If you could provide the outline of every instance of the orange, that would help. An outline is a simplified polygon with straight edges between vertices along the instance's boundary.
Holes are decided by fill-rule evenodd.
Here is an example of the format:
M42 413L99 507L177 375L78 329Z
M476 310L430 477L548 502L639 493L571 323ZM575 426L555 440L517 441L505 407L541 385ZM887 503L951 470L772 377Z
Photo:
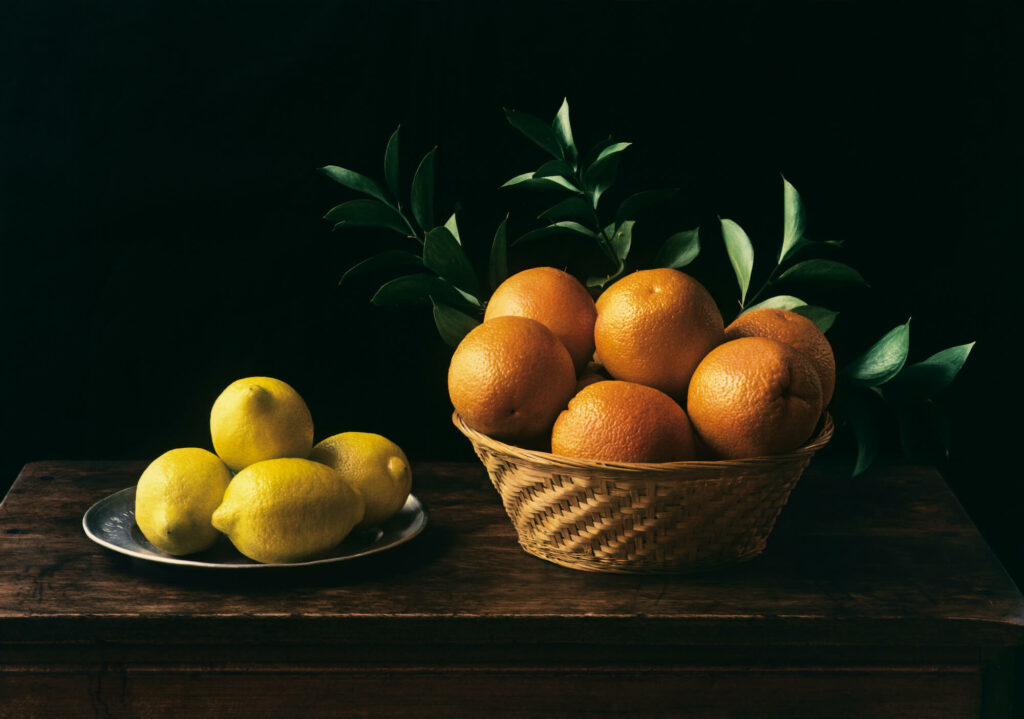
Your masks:
M793 347L802 352L810 358L818 373L823 395L823 404L827 406L832 397L836 378L836 367L834 353L827 338L810 319L794 312L772 308L764 308L750 311L739 316L725 329L725 339L730 340L742 337L765 337L777 340Z
M553 427L551 441L552 453L582 459L630 462L661 462L694 459L694 433L683 409L667 395L653 388L638 384L615 380L597 382L586 387L570 400L568 408L559 415Z
M579 375L574 394L578 394L582 389L591 384L601 381L605 381L609 379L601 365L595 362L589 362L584 369Z
M451 400L456 410L470 426L492 437L509 441L529 441L549 432L554 420L572 396L576 380L572 360L564 345L541 323L525 317L503 316L487 320L469 332L455 350L449 367L448 386Z
M575 371L580 372L590 359L594 351L594 326L596 315L595 303L586 288L572 275L552 267L538 267L525 270L509 277L495 290L488 302L485 314L485 321L500 316L521 316L536 320L547 327L564 344L573 360Z
M613 377L654 387L676 399L683 400L692 374L701 360L723 337L723 320L715 302L704 287L690 276L673 269L654 269L636 272L617 281L600 296L596 304L598 315L594 331L597 351L604 366Z
M699 365L692 377L688 391L687 412L695 430L708 448L722 458L738 458L771 455L793 450L808 440L815 428L823 407L821 386L814 366L809 358L789 345L770 338L748 337L729 341L712 350Z

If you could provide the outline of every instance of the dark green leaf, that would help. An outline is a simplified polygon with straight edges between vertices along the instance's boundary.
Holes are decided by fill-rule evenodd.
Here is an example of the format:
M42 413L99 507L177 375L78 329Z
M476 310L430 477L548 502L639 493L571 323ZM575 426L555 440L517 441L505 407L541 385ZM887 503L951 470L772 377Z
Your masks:
M621 275L624 269L624 264L620 261L615 271L606 275L594 276L588 277L585 283L587 287L603 287L609 282Z
M607 147L613 144L613 140L610 136L595 143L586 153L583 157L580 167L581 173L584 173L593 163L601 152Z
M941 351L921 362L906 366L893 380L893 385L901 391L920 397L934 397L949 387L963 366L975 343L971 342L967 344L951 347Z
M805 216L800 196L795 187L783 177L784 187L784 233L783 240L779 255L780 264L804 243Z
M676 269L683 267L691 263L698 255L700 251L699 228L676 233L667 238L658 251L653 262L654 267L664 267Z
M744 303L750 280L754 261L754 252L750 241L746 234L738 224L728 219L720 219L722 234L728 256L738 282L741 293L740 304Z
M564 157L571 162L577 161L578 152L574 142L571 127L569 113L569 105L567 99L563 99L563 102L552 124L556 138L563 149Z
M507 257L507 229L508 215L499 226L493 238L489 261L488 272L489 282L493 291L509 276Z
M445 223L444 227L449 230L457 242L461 245L461 239L458 228L457 223L456 213L453 213Z
M771 308L786 310L793 310L799 307L805 306L807 303L796 297L789 295L779 295L768 299L746 308L739 314L744 314L756 309Z
M624 262L630 252L632 240L632 233L635 222L631 220L625 222L618 226L610 238L610 243L615 254L620 263Z
M571 165L563 160L550 160L542 165L534 174L535 178L555 176L560 176L564 179L572 178L573 172Z
M554 222L565 220L572 220L580 222L593 220L593 211L591 205L581 197L569 197L541 213L538 218Z
M874 387L884 384L897 375L904 365L909 351L910 331L908 323L895 327L864 353L844 368L842 373L858 384Z
M346 279L379 269L401 266L409 266L422 267L423 263L420 257L409 252L398 250L389 250L370 257L358 263L350 268L344 273L339 281L340 286Z
M385 159L385 178L389 189L396 200L399 196L399 137L400 125L391 136L386 146Z
M480 304L476 298L460 290L444 279L435 275L425 274L413 274L396 278L380 287L371 300L376 306L431 305L431 299L472 311L479 310Z
M552 127L534 116L526 113L506 109L505 114L510 124L525 136L554 157L558 159L563 159L563 152L555 131Z
M827 332L832 326L838 314L839 313L819 306L806 305L802 305L790 309L795 313L799 314L811 320L818 328L823 333Z
M433 305L433 315L436 327L443 340L454 349L470 331L480 324L479 320L449 306L435 301Z
M533 171L516 176L502 185L501 188L516 186L534 189L544 189L548 190L559 189L567 189L582 195L581 190L564 178L556 176L535 178Z
M373 197L390 204L390 200L384 190L373 180L350 170L336 166L328 165L319 169L326 175L343 186Z
M421 229L425 232L433 228L434 224L433 206L434 202L434 160L436 147L426 154L414 174L411 191L411 203L413 215Z
M477 291L477 279L473 268L464 250L447 228L443 227L438 227L426 233L423 250L423 262L425 266L456 286L474 295Z
M673 196L677 193L677 189L664 189L644 191L634 194L624 200L620 205L614 221L618 224L630 219L635 219L639 213L650 206Z
M512 245L517 245L522 242L526 242L541 239L545 239L553 237L582 237L592 239L597 237L596 233L580 224L569 221L563 221L530 231L521 236L514 241Z
M594 161L586 170L583 181L584 187L591 195L593 199L593 207L597 207L601 195L613 184L618 166L620 153L631 145L627 142L612 143L600 151Z
M410 233L401 216L392 208L376 200L366 199L359 199L346 202L333 208L326 213L324 219L335 222L334 230L344 227L377 227L391 229L407 237Z
M868 286L862 276L853 268L839 262L823 259L811 259L799 263L783 272L778 279L778 282L786 282L794 284L808 284L846 286L857 285Z
M867 470L875 460L878 452L878 432L877 427L878 421L876 413L872 411L870 403L872 399L868 393L850 387L843 397L843 409L856 438L857 448L857 457L852 476L858 476Z

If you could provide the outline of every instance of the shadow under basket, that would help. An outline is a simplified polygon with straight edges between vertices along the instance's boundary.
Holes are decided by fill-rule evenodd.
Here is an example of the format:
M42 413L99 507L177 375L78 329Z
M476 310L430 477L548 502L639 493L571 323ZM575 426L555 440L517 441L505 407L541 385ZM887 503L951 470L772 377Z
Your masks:
M732 460L655 463L626 463L579 460L501 443L469 427L458 413L453 413L453 423L471 442L497 490L517 532L519 543L526 552L559 565L586 571L641 574L682 573L741 562L762 554L778 515L814 453L831 440L834 423L826 412L812 440L788 454Z

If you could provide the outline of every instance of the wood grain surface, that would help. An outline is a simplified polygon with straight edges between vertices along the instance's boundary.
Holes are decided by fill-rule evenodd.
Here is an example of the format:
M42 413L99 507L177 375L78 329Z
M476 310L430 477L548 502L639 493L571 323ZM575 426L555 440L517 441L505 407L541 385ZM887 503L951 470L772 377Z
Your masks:
M102 699L96 716L172 716L186 708L182 685L223 717L244 696L282 714L332 715L310 699L325 693L349 696L349 716L456 716L460 706L514 716L570 716L569 704L592 716L669 716L684 710L707 716L971 716L1008 707L1009 651L1024 642L1024 600L935 470L913 467L881 470L855 481L814 463L794 491L763 556L744 565L696 575L643 577L584 573L548 564L521 551L496 494L479 465L437 463L414 465L414 492L426 503L431 524L416 540L382 554L314 569L221 573L156 565L120 556L90 542L81 528L82 515L95 500L134 483L144 465L118 462L43 462L26 466L0 507L0 690L16 700L0 716L47 716L58 696ZM415 699L429 689L448 702L426 706ZM797 693L777 694L785 686L802 687Z

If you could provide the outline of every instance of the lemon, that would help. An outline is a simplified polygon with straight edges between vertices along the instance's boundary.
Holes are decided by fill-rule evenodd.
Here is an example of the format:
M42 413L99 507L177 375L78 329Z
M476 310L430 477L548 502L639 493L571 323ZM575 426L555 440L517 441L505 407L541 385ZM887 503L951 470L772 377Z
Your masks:
M168 451L152 462L141 475L136 488L135 511L136 522L146 539L161 550L174 555L183 555L204 550L213 545L219 535L211 522L211 518L231 480L231 472L217 456L207 450L198 448L181 448Z
M313 443L313 423L308 407L300 395L285 382L267 377L252 377L234 381L222 392L213 405L210 420L211 435L215 451L229 467L237 471L253 463L269 459L287 457L307 458Z
M314 558L340 543L364 516L363 498L334 470L320 463L298 458L279 458L253 463L234 476L223 497L223 501L213 514L213 525L226 534L242 554L261 563L277 563L296 562Z
M330 437L317 444L310 454L309 459L325 464L339 471L343 478L362 494L367 508L361 525L368 526L379 524L397 513L405 503L411 489L411 470L407 457L400 447L390 440L378 434L359 432L345 432Z

